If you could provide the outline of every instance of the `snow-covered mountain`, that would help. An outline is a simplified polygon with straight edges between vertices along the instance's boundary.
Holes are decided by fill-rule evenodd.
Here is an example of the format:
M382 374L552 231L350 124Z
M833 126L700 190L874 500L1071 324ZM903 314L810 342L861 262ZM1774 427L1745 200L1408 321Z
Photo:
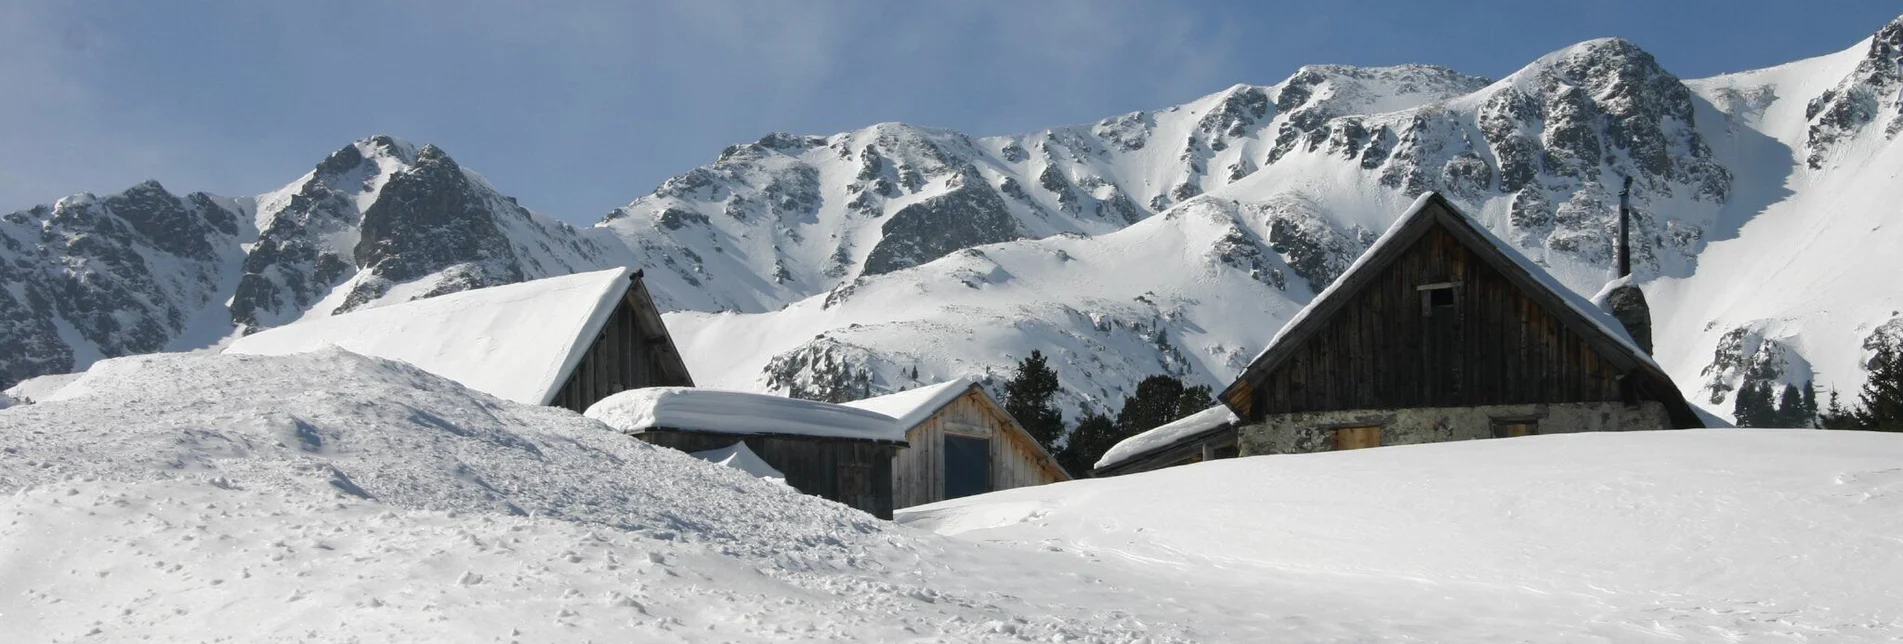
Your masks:
M1771 70L1683 82L1631 42L1604 38L1561 49L1493 83L1435 67L1309 67L1272 86L1238 86L1181 106L1021 136L982 138L889 124L825 138L776 135L736 149L611 215L604 224L640 244L650 277L682 309L670 318L699 378L713 384L840 400L960 375L1001 374L1032 348L1056 354L1068 410L1111 409L1145 375L1167 372L1221 387L1288 317L1339 273L1419 192L1439 190L1582 293L1593 293L1610 276L1619 182L1634 177L1634 265L1655 306L1660 357L1690 396L1721 412L1743 378L1802 383L1823 360L1825 385L1855 387L1864 342L1902 309L1887 283L1893 238L1872 234L1886 211L1896 153L1899 20L1848 51ZM1009 219L993 209L923 228L906 219L907 209L999 202ZM1801 231L1769 228L1785 218L1791 227L1830 230L1830 239L1793 246ZM914 238L993 241L964 250L926 248ZM1819 222L1810 198L1857 210ZM773 199L795 183L810 187L797 199ZM1788 290L1763 288L1779 276L1799 282Z
M603 231L576 228L525 209L436 148L380 136L358 141L332 154L309 173L281 189L254 197L226 198L200 193L178 196L152 181L103 198L84 194L0 217L0 303L0 387L40 374L81 370L99 358L210 346L236 333L391 302L628 263L625 246Z
M1694 399L1722 412L1742 379L1855 387L1867 339L1900 332L1895 228L1883 229L1903 159L1892 139L1903 127L1903 17L1847 51L1773 68L1686 82L1632 42L1591 40L1546 55L1497 82L1438 67L1305 67L1276 85L1239 85L1178 106L1020 135L987 137L893 123L827 136L776 134L730 148L581 231L528 211L437 151L381 136L352 144L286 188L252 198L175 197L151 184L104 200L84 196L6 216L0 323L21 331L0 340L0 382L81 366L98 357L206 345L235 331L421 296L626 262L642 267L700 383L839 400L965 375L1002 374L1033 348L1052 354L1066 388L1066 411L1113 408L1142 376L1166 372L1220 387L1299 308L1336 277L1421 191L1439 190L1584 294L1609 277L1619 182L1635 179L1635 267L1654 307L1659 359ZM114 203L172 203L161 211ZM174 237L206 240L183 250Z

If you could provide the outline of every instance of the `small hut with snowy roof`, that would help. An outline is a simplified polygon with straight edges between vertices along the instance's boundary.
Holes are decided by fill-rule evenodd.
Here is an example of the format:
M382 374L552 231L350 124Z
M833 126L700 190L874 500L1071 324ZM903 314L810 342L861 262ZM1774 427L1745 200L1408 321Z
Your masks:
M240 338L224 350L228 353L283 355L336 346L358 354L402 361L492 395L524 404L560 406L579 412L604 397L628 389L655 386L693 386L693 381L637 271L616 268L459 292L295 323Z
M883 519L893 518L893 455L906 445L905 434L890 416L841 405L754 393L673 387L658 387L627 391L604 398L585 411L585 415L652 444L695 454L732 447L738 442L783 478L785 483L805 493L843 503Z
M902 392L843 404L891 416L903 431L909 446L894 457L894 503L901 508L987 492L1066 480L1070 477L1024 428L972 379L963 378Z
M1702 427L1701 420L1666 373L1632 339L1620 321L1556 281L1550 274L1431 191L1421 196L1369 250L1280 330L1260 355L1218 397L1239 419L1238 440L1241 455L1317 451L1542 433Z
M1239 456L1236 415L1223 404L1205 410L1124 439L1105 452L1093 467L1093 476L1101 477L1144 472L1174 466Z

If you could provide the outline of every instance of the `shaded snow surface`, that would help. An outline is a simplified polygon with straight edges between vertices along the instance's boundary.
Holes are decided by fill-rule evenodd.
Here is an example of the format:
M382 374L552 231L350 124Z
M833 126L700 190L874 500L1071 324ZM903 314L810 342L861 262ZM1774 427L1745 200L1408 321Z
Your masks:
M742 441L723 448L690 453L694 457L708 462L738 470L759 478L773 480L784 483L784 474L761 459Z
M1255 613L1251 631L1218 631L1215 640L1258 641L1251 633L1288 633L1296 641L1331 641L1359 631L1371 641L1491 642L1895 642L1903 635L1903 435L1815 430L1701 430L1555 435L1224 460L1057 486L1022 488L901 510L898 521L979 542L1056 550L1099 565L1147 570L1160 579L1199 579L1204 598Z

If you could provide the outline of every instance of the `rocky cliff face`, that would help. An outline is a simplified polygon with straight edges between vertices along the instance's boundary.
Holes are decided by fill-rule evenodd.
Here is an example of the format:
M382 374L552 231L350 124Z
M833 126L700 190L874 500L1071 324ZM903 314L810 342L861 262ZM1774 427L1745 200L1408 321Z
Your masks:
M1824 169L1833 150L1873 124L1881 128L1884 139L1893 139L1903 128L1903 17L1882 28L1869 39L1865 52L1852 72L1829 89L1808 101L1804 114L1808 127L1806 140L1807 164L1812 169Z
M155 182L146 182L105 198L83 193L58 202L0 216L0 346L0 386L10 386L23 378L66 371L100 357L164 351L206 307L221 304L238 256L237 246L249 225L242 208L234 202L201 193L176 196Z
M256 197L230 199L197 193L177 197L152 181L106 197L82 195L0 217L0 326L0 389L32 376L81 369L100 358L208 346L233 333L384 303L627 263L626 248L605 233L579 229L527 211L437 149L382 136L361 140L332 154L304 177L282 189Z

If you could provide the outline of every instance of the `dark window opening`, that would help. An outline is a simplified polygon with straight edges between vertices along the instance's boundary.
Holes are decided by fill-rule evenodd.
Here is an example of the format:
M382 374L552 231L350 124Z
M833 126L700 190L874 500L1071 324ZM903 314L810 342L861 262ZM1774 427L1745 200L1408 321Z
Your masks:
M1423 316L1441 317L1435 314L1439 311L1453 311L1458 309L1459 303L1458 283L1450 282L1421 285L1417 289L1421 294L1421 308Z
M990 452L990 441L986 438L961 436L947 433L943 438L945 498L949 499L979 494L989 491Z
M1495 420L1492 425L1492 433L1495 438L1504 438L1535 435L1539 434L1537 420Z

